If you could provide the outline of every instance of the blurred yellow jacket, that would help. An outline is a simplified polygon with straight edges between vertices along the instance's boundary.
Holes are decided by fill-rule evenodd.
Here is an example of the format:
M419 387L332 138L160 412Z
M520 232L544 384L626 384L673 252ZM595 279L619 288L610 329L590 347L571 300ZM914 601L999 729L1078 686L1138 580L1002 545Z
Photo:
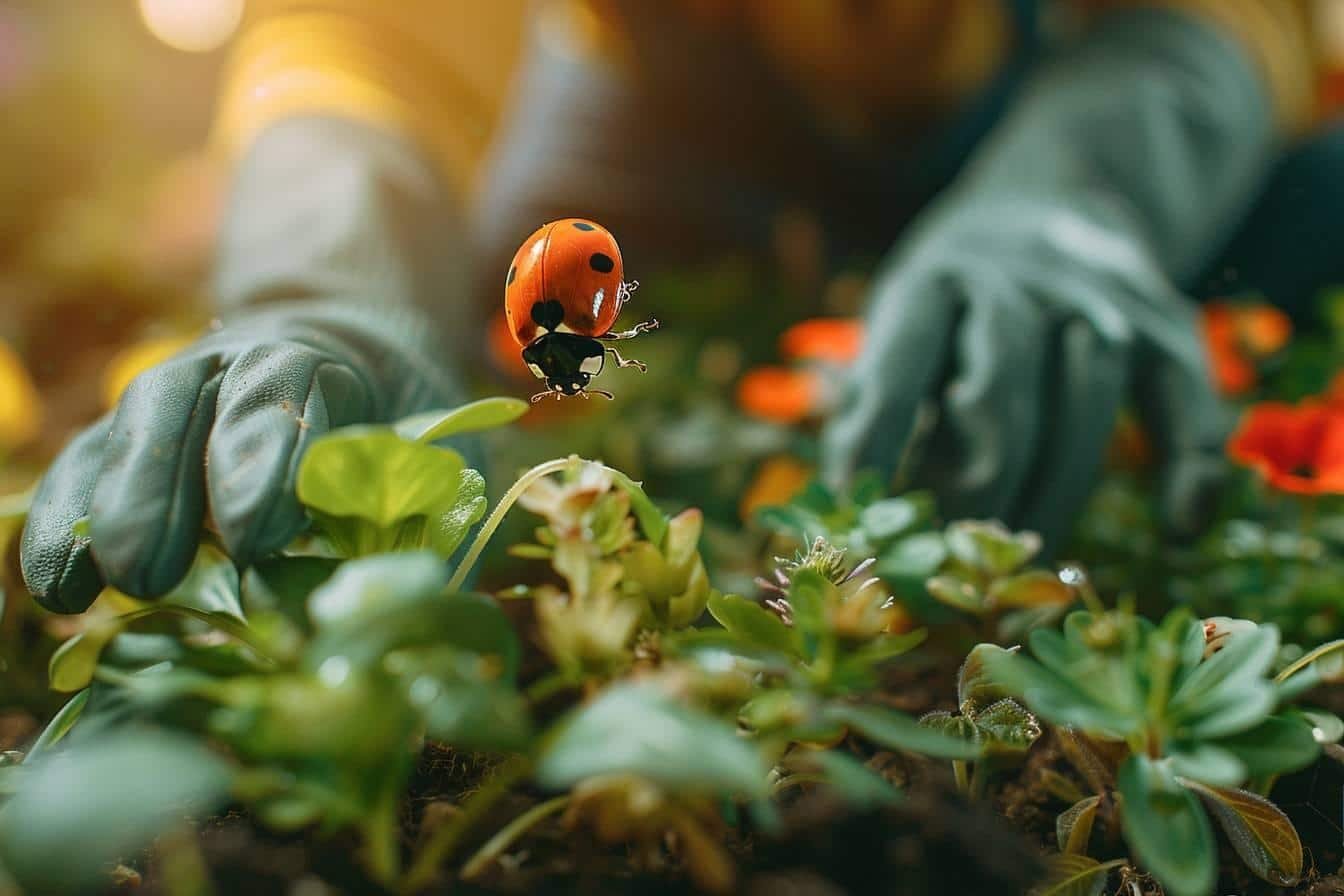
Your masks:
M539 29L562 32L567 45L620 66L639 66L640 49L627 26L643 0L380 0L255 0L237 45L220 106L217 135L232 152L243 148L267 123L296 114L329 114L354 117L411 136L435 158L453 181L469 188L506 102L512 75L524 50L524 20L535 15ZM738 29L816 109L858 122L909 108L951 107L994 75L1013 43L1012 23L1003 0L676 0L680 13L696 26ZM1305 0L1156 0L1203 17L1239 40L1259 65L1286 132L1302 128L1310 117L1315 71ZM1117 6L1154 5L1152 0L1061 0L1045 4L1054 21L1085 28L1088 17Z

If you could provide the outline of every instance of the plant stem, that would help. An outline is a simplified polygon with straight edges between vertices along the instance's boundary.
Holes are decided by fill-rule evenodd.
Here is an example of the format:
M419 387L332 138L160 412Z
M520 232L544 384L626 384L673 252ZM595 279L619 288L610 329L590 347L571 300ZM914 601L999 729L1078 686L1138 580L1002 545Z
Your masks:
M447 590L452 593L460 590L469 573L505 515L522 494L535 482L543 477L584 461L576 455L553 460L535 466L520 476L504 495L481 527L459 566L448 583ZM597 465L615 474L620 472L601 464Z
M428 886L433 880L441 864L453 854L469 830L517 783L530 773L532 766L530 756L515 755L503 763L481 787L467 798L458 814L434 832L415 858L403 880L400 889L403 894L413 894Z
M460 874L463 879L470 879L478 875L527 831L546 818L560 811L568 805L571 796L565 794L536 805L501 829L492 837L464 864Z
M968 763L964 760L952 760L952 764L956 786L959 792L964 794L968 793L969 788L968 773Z
M570 686L576 685L580 682L566 670L558 670L533 682L524 693L525 699L530 703L537 703Z

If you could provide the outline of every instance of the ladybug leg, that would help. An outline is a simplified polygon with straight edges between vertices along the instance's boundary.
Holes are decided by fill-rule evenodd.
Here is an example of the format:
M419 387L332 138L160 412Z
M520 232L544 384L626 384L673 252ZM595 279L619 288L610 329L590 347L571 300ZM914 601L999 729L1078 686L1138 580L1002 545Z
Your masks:
M655 319L651 319L640 323L631 329L623 332L610 332L597 337L598 339L611 341L628 339L633 338L641 334L659 328L659 322Z
M607 347L606 351L612 355L617 363L618 367L636 367L642 372L647 371L647 365L637 359L624 359L615 348Z

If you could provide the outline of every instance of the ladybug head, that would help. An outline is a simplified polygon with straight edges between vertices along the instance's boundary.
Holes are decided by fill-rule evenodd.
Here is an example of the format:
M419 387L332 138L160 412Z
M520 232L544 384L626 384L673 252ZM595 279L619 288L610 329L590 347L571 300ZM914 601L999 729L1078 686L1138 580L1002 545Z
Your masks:
M591 380L591 374L581 371L569 371L558 375L548 376L546 380L547 389L568 396L573 396L585 390Z

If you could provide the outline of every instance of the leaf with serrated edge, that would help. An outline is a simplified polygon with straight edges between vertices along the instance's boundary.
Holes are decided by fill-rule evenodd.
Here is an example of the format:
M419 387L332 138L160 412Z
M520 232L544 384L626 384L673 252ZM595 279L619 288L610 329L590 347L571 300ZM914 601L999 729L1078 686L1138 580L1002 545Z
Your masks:
M1288 817L1270 801L1260 796L1240 789L1215 787L1183 779L1182 783L1201 797L1212 815L1217 820L1240 857L1257 876L1276 886L1294 886L1301 878L1303 863L1303 847L1296 831Z

